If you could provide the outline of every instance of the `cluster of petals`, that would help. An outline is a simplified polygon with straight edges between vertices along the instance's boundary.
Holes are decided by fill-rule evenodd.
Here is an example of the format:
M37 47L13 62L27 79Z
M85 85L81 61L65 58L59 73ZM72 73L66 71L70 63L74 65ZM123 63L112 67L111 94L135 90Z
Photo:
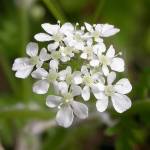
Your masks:
M16 72L15 75L16 77L24 79L31 75L32 78L37 79L33 85L33 92L37 94L44 94L49 93L50 90L53 89L53 95L48 95L46 99L46 104L49 108L53 108L58 111L56 115L56 120L59 125L64 127L68 127L72 124L75 117L80 119L84 119L88 117L88 108L85 103L90 100L92 95L93 95L96 101L96 109L100 112L105 111L109 105L109 100L111 100L111 104L118 113L121 113L127 110L131 107L131 102L130 98L126 95L132 90L132 86L127 78L123 78L114 84L113 84L116 77L116 72L123 72L125 68L124 60L120 57L122 53L116 53L113 45L106 47L104 40L107 37L113 36L121 30L109 24L96 24L92 25L88 23L84 23L84 25L80 27L78 23L74 25L68 22L61 25L59 21L57 22L59 23L54 25L49 23L45 23L41 25L44 31L35 35L34 37L37 42L32 42L28 43L26 47L26 51L27 57L18 58L13 62L12 70ZM75 70L72 66L67 64L71 60L76 60L76 58L80 58L82 63L79 70ZM40 48L38 42L43 43L44 47Z

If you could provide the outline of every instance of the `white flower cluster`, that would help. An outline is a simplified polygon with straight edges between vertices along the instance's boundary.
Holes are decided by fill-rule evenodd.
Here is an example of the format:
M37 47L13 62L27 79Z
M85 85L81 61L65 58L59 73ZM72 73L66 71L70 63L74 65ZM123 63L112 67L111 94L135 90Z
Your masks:
M81 98L85 101L90 100L91 93L95 97L96 101L96 107L99 112L104 112L107 108L109 99L111 100L114 108L117 112L121 113L125 111L131 107L131 101L128 96L124 95L131 91L132 87L128 79L124 78L119 80L116 84L113 83L116 77L116 72L124 72L124 60L119 57L122 53L115 54L115 49L111 44L108 49L107 49L104 43L103 38L111 36L120 31L112 25L106 24L98 24L90 25L89 23L85 23L80 28L78 23L74 26L70 23L66 23L61 26L59 21L58 24L54 25L47 23L42 24L42 28L44 29L45 33L39 33L34 36L35 39L40 42L44 42L48 43L47 47L40 49L37 43L31 42L27 45L26 50L28 57L20 58L15 59L12 70L16 72L15 76L19 78L26 78L31 74L32 77L37 80L33 85L33 91L37 94L46 94L50 88L55 90L55 95L51 95L47 96L46 101L46 105L51 108L59 108L56 116L56 120L59 125L65 127L69 127L72 123L75 116L81 119L84 119L88 117L88 108L85 104L80 102ZM83 64L81 64L80 70L73 70L71 66L68 66L64 69L62 69L62 64L66 64L72 59L77 57L81 57Z

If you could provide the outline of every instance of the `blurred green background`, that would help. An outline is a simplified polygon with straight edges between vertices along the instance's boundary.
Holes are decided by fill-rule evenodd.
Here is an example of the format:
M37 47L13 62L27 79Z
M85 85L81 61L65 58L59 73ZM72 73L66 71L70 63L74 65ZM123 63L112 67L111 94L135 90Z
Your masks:
M0 3L0 150L149 150L150 148L150 0L66 0L1 0ZM91 116L86 121L78 122L68 129L56 126L54 120L55 112L45 106L45 96L40 96L32 93L32 82L31 78L25 80L17 79L11 69L13 62L16 57L21 57L25 56L25 46L30 41L34 41L33 36L37 33L42 30L40 25L45 22L56 23L58 19L62 22L68 21L73 23L78 22L82 24L86 21L92 23L110 23L121 29L121 32L115 36L108 38L106 42L108 44L113 43L116 49L123 52L123 56L126 62L126 72L120 75L120 77L128 77L133 86L133 90L130 95L130 97L133 103L132 108L123 114L118 114L113 110L109 110L105 113L97 113L94 111L95 107L91 105Z

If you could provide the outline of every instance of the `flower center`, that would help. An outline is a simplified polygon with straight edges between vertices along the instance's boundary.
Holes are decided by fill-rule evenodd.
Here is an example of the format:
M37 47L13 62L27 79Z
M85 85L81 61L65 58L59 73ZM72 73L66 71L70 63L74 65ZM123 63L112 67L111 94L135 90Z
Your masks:
M110 60L107 56L103 55L100 55L99 58L100 60L103 65L109 65L110 64Z
M56 60L60 59L61 55L59 51L54 51L54 53L53 51L51 55L52 59L56 59Z
M39 56L36 56L32 57L30 61L32 65L34 65L38 64L39 60Z
M90 75L86 75L83 79L85 84L89 86L91 86L93 84L93 80Z
M66 78L66 82L69 84L71 84L72 80L73 79L72 74L67 74Z
M64 101L67 103L73 100L73 95L71 93L67 93L62 97L64 97Z
M106 96L112 96L114 93L115 92L113 86L112 85L108 85L107 87L106 85L104 91Z
M100 35L101 34L97 31L94 31L92 35L94 38L98 38Z
M58 42L62 41L63 37L63 35L62 34L58 32L59 33L54 34L52 37L54 41Z
M74 39L78 42L82 42L82 39L80 35L79 34L75 34L74 37Z
M54 71L51 70L48 75L47 79L49 82L53 82L56 81L57 77L58 77L58 73Z

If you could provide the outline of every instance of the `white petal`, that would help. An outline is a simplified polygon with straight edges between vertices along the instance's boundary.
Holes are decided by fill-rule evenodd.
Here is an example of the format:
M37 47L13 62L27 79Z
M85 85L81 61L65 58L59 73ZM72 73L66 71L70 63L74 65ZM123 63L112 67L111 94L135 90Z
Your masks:
M115 109L118 113L122 113L131 107L132 104L130 99L128 99L130 98L125 95L115 93L112 97L112 102Z
M101 28L101 32L100 36L103 37L108 37L113 35L119 32L121 30L113 27L115 26L107 24L103 24Z
M15 74L16 77L24 79L28 77L33 69L34 66L27 66L27 68L22 70L17 70L17 72Z
M48 61L50 58L50 56L47 52L46 48L42 48L40 53L39 56L40 60L43 61Z
M79 50L83 50L84 48L84 43L82 42L75 42L73 46L74 46L75 49Z
M90 47L92 46L93 42L93 40L91 38L87 40L87 46Z
M48 92L49 84L47 81L48 80L40 80L36 82L33 84L33 92L39 94L44 94Z
M88 101L90 98L90 88L88 86L84 86L83 90L82 91L82 98L86 101Z
M41 68L44 62L39 60L36 65L36 68Z
M93 46L93 52L98 55L101 54L101 53L106 51L106 47L104 43L100 43Z
M73 113L73 111L70 106L63 106L65 107L61 107L59 111L57 112L56 119L57 123L61 126L65 127L66 128L70 126L72 124L74 116Z
M56 50L58 48L59 44L59 42L53 42L55 43L48 44L48 51L51 51L49 52Z
M59 105L62 101L62 97L53 95L48 95L50 96L47 96L46 100L46 104L48 107L53 108L59 106Z
M62 62L65 62L70 61L70 57L67 56L63 56L60 58Z
M112 84L113 82L116 78L116 73L114 72L110 72L108 76L107 77L107 82L108 84Z
M58 70L58 66L59 62L56 60L51 60L49 64L49 67L54 70Z
M39 79L45 79L47 77L48 73L44 68L40 68L36 69L36 70L32 72L31 76L34 78Z
M64 24L63 24L60 30L60 32L61 32L66 35L71 35L71 34L74 30L74 26L70 23L66 23Z
M81 73L86 75L90 73L89 72L87 68L87 66L83 65L81 68Z
M103 39L99 37L96 37L95 40L95 42L100 43L104 42L103 41Z
M106 56L110 58L114 57L115 55L115 50L112 45L111 45L107 51Z
M48 33L52 35L57 33L60 28L59 25L54 25L47 23L45 23L41 25L44 30Z
M73 73L73 80L74 84L78 84L77 85L82 83L83 79L82 80L81 73L78 71L77 71Z
M107 66L105 65L103 65L102 68L102 70L105 76L107 76L109 74L109 70Z
M27 66L31 66L30 63L30 59L25 57L21 58L14 59L16 60L14 62L12 68L13 71L20 70L24 70L25 69L29 67Z
M34 42L31 42L27 44L26 49L26 53L31 57L37 56L38 52L38 44Z
M72 72L72 68L69 66L67 66L66 70L67 74L71 74Z
M97 99L96 106L96 107L99 112L103 112L107 109L108 105L108 97L105 97L105 98L98 100Z
M62 81L64 81L66 78L67 73L66 70L63 70L59 72L59 79Z
M87 30L87 31L92 32L93 32L93 28L90 24L85 22L86 23L84 23Z
M59 91L62 93L60 94L64 94L68 92L68 86L66 82L59 82L58 85Z
M79 56L83 59L87 59L87 53L83 53Z
M90 61L90 65L93 67L97 67L99 64L99 60L95 59L94 59Z
M53 84L53 89L54 87L55 94L59 95L60 94L59 90L58 81L55 81L51 84Z
M112 62L110 65L111 69L115 71L122 72L124 71L124 60L121 58L114 58L113 57Z
M102 99L104 96L104 91L103 93L104 89L104 85L100 83L96 83L98 84L94 84L91 89L92 89L93 95L94 95L96 99Z
M50 35L43 33L39 33L34 36L34 37L36 40L41 42L48 41L52 40L52 37Z
M87 118L88 116L88 108L85 104L75 101L71 101L71 103L70 103L72 107L74 113L78 118L83 119Z
M73 96L77 96L81 94L81 87L76 85L71 85L71 89Z
M116 84L114 87L116 91L117 92L122 94L126 94L130 92L132 89L132 87L128 79L124 78L122 79L120 79Z

